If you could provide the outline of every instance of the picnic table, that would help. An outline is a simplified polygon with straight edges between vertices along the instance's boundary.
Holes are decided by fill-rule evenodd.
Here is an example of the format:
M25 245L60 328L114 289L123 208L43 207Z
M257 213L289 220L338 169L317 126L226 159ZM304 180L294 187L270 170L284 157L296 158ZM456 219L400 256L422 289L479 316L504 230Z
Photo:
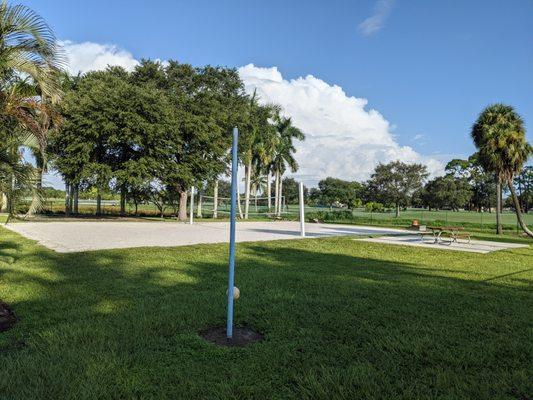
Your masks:
M454 242L458 243L458 238L466 238L470 244L470 233L464 231L464 227L450 226L428 226L426 231L429 231L433 234L434 242L435 243L443 242L442 234L449 235L450 239L449 244ZM423 240L423 233L421 232L421 240Z

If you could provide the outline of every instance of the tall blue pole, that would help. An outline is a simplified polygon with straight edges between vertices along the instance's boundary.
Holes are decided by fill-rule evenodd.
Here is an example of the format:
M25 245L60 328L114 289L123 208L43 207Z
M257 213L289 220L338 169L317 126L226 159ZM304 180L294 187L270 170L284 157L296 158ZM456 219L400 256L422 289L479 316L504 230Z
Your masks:
M238 156L237 152L238 142L238 130L235 126L233 130L232 159L231 198L230 223L230 239L229 262L228 289L227 328L226 330L228 339L231 339L233 335L233 314L234 292L234 277L235 255L235 237L236 219L237 183Z

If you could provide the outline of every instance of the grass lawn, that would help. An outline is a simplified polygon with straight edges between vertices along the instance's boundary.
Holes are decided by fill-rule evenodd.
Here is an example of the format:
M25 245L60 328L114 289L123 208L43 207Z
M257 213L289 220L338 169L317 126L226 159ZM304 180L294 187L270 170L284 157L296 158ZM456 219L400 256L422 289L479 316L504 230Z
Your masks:
M368 398L393 399L525 399L533 397L533 248L498 252L485 255L358 242L350 238L333 238L238 244L236 283L242 294L236 305L236 323L252 327L265 335L265 340L245 348L219 348L201 339L196 332L211 326L224 324L227 245L217 245L104 251L59 255L0 227L0 299L10 304L20 320L11 330L0 333L0 399L345 399Z

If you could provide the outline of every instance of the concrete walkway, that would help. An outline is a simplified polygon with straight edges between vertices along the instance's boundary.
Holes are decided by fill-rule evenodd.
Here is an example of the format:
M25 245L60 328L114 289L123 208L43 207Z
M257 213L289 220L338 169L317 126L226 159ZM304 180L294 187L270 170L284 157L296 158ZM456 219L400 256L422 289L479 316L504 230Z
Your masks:
M469 243L461 239L457 242L451 243L446 239L442 242L434 243L434 239L430 238L426 238L421 242L419 235L404 235L400 236L384 236L373 238L365 238L359 240L370 242L397 245L404 245L425 248L430 248L446 250L471 252L484 254L494 251L511 249L525 247L529 247L523 244L507 243L488 241L473 240Z
M7 228L37 242L46 247L61 253L95 250L153 246L169 247L206 243L229 242L229 222L202 222L191 225L174 222L137 222L115 221L66 221L64 222L22 222L7 224ZM279 221L267 222L237 222L236 240L240 242L251 241L263 241L283 239L300 239L300 228L298 222ZM307 237L319 237L349 235L391 235L406 232L396 229L347 225L321 224L306 223Z

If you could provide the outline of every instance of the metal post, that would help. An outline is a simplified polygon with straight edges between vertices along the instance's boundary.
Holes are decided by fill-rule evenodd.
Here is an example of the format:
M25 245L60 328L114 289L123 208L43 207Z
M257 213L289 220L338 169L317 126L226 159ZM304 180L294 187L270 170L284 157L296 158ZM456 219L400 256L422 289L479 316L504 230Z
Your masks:
M233 313L234 291L234 277L235 255L235 231L236 219L237 183L238 157L237 151L238 143L238 129L235 127L233 131L232 158L231 197L230 224L230 238L229 261L228 288L227 295L228 293L227 324L226 331L228 339L231 339L233 335Z
M194 187L195 186L191 187L190 200L190 217L189 224L192 225L193 223L194 204L194 199L195 189Z
M304 187L303 182L299 182L299 193L300 213L300 224L301 236L305 238L305 216L304 191Z

